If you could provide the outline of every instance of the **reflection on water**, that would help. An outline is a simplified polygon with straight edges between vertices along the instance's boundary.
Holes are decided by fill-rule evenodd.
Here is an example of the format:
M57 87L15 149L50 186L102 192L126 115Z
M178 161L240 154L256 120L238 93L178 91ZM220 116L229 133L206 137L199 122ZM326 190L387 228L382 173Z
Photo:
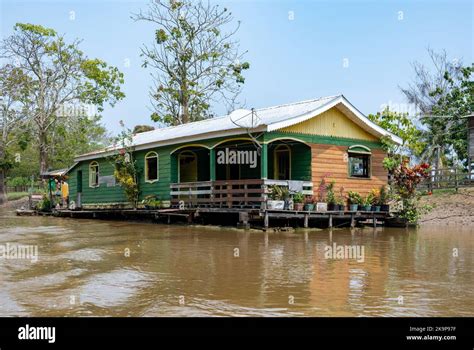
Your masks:
M27 260L0 260L0 316L90 316L243 316L474 316L474 228L447 226L424 227L414 230L380 228L329 230L298 230L293 233L267 233L226 228L148 224L35 217L16 217L11 211L0 211L0 245L38 245L39 260L35 264ZM363 262L347 259L325 259L325 247L334 243L341 245L359 245L364 247L365 258Z

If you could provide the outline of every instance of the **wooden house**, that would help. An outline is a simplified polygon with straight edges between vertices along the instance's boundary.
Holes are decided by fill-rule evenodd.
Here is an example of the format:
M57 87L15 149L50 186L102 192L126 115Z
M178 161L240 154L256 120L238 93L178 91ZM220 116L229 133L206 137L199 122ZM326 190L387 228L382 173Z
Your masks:
M155 194L160 200L170 200L174 205L181 201L188 206L237 206L258 205L265 201L266 188L271 185L287 186L291 191L312 194L323 177L336 182L336 189L343 185L345 192L352 190L364 194L387 183L387 173L381 164L385 154L381 146L381 137L389 137L396 143L401 143L400 139L372 122L358 110L343 95L339 95L254 110L239 110L228 115L182 125L162 128L133 135L133 157L138 161L140 198ZM127 199L121 186L116 183L114 176L114 166L108 157L119 151L116 147L110 147L102 150L77 156L75 164L68 171L69 178L70 200L75 201L77 207L118 206L127 205Z

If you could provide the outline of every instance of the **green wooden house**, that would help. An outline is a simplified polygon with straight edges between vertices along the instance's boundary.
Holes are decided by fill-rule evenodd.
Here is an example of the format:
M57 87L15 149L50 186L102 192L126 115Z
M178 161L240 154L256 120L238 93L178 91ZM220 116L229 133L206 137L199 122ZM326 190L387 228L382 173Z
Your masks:
M177 126L163 128L137 134L133 138L133 157L138 161L140 200L152 194L161 200L188 206L255 206L265 201L268 186L275 184L288 187L291 191L311 194L323 177L333 180L346 191L353 190L364 193L387 183L387 174L381 163L385 155L381 145L381 137L389 137L396 143L401 143L400 138L383 129L372 122L341 95L253 110L237 110L229 115ZM127 199L121 186L116 183L114 176L114 166L108 157L121 150L116 147L109 147L102 150L77 156L75 164L68 170L70 197L77 207L128 206Z

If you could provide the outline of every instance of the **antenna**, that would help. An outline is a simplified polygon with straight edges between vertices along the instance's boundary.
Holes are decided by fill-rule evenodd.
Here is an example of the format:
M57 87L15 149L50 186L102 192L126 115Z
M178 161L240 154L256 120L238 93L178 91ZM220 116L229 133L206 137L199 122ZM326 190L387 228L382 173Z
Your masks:
M259 152L262 146L258 140L258 138L264 133L254 136L251 131L257 127L262 124L262 120L258 116L253 107L251 110L245 109L238 109L230 113L229 117L232 123L241 128L244 128Z

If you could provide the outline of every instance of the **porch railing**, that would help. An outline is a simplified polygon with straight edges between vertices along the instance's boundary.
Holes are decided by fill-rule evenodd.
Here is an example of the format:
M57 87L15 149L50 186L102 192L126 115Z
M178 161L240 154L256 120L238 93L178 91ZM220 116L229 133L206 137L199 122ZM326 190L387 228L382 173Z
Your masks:
M185 208L196 207L261 208L266 201L270 191L269 187L275 185L288 188L292 192L301 192L306 195L313 195L312 182L308 181L276 180L250 179L244 180L224 180L178 183L174 183L170 185L171 202L173 206L178 207L180 206Z

